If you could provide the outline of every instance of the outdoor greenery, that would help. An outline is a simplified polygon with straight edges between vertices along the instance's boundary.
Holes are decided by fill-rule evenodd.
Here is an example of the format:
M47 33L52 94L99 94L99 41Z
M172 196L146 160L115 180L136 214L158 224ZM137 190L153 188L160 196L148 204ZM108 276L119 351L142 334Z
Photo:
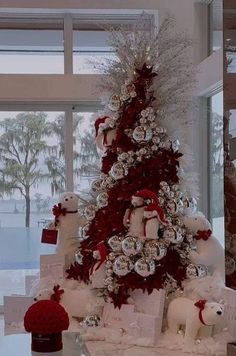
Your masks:
M46 113L42 112L26 112L18 114L15 118L7 118L0 121L0 197L11 196L15 191L19 191L25 200L25 226L30 227L30 218L32 194L32 187L43 181L48 181L51 186L51 190L52 196L65 190L65 173L66 169L65 162L64 115L58 115L53 122L49 121ZM86 129L82 131L80 126L84 119L80 115L74 116L73 123L74 136L73 134L74 147L76 147L75 142L79 143L73 153L74 173L76 177L89 177L96 176L99 170L98 163L98 156L92 131L92 124L85 125ZM48 198L43 198L39 193L34 196L38 212L48 204Z

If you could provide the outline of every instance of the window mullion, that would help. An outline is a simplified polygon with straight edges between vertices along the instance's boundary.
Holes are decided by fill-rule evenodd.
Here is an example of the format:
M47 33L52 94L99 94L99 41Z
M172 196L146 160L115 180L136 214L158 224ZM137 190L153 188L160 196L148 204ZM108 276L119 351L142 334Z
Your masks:
M66 14L64 18L64 74L73 74L73 26L72 17L68 14Z
M66 170L65 174L66 182L66 190L69 191L73 191L74 189L73 174L73 114L71 109L65 111L65 131L64 129L65 137L65 164Z

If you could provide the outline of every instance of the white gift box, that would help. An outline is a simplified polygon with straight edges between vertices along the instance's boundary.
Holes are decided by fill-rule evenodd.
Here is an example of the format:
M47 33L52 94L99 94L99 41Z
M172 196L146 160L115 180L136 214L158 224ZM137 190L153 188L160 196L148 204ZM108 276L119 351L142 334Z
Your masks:
M122 305L120 309L114 307L114 305L110 303L105 303L103 310L103 318L104 326L107 327L116 329L119 328L126 329L128 324L133 321L132 316L133 318L134 310L134 305L125 305L127 304Z
M236 290L230 289L232 288L224 287L222 290L222 298L224 301L225 305L230 305L228 306L236 307Z
M156 291L149 295L147 292L143 293L140 289L132 293L130 297L134 300L134 304L130 305L122 305L121 309L114 308L113 304L106 303L103 310L103 319L105 327L113 329L122 329L124 333L124 343L126 343L127 336L134 337L132 338L148 339L150 344L155 344L159 337L161 332L165 298L165 294L164 290Z
M143 292L143 291L139 289L132 292L131 296L134 301L135 307L135 311L146 314L151 314L149 315L160 317L162 318L163 314L165 299L165 292L163 289L157 290L153 290L152 294L148 294L147 291Z

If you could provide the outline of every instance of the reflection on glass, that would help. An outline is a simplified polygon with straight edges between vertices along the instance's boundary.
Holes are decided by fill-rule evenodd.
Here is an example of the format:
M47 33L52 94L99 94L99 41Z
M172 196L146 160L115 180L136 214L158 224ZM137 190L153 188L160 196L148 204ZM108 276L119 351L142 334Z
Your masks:
M93 117L93 113L85 112L87 113L74 113L73 118L74 126L74 130L76 139L74 142L74 162L75 184L75 191L78 192L81 197L87 200L89 196L90 190L90 186L93 180L94 180L100 176L100 158L95 142L95 130L94 126L95 118Z
M109 44L109 33L105 31L78 31L74 30L73 33L73 63L74 73L79 74L96 74L105 72L102 66L107 60L114 60L116 57L114 52L112 48Z
M63 73L64 71L64 58L63 35L63 31L59 30L28 30L0 29L0 73L12 74L13 73L26 74Z
M210 22L210 52L214 52L221 48L222 48L223 38L223 20L222 16L223 8L223 0L212 0L209 6Z
M210 207L210 213L213 227L213 231L220 241L224 246L224 178L223 145L223 91L211 97L210 128L210 135L211 139L210 144Z
M225 31L225 51L227 67L227 72L230 73L236 73L236 30L232 29L228 29L226 30Z

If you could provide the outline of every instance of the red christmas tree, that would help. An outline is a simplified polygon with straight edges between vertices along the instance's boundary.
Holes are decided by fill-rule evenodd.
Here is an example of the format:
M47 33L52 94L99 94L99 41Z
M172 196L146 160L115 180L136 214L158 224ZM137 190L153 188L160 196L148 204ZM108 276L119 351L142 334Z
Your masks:
M82 243L76 254L76 262L68 271L68 277L88 282L92 274L104 266L104 292L113 300L114 304L119 306L127 301L130 291L139 288L151 293L154 288L159 289L174 283L175 287L179 287L186 276L186 270L189 263L187 252L189 245L189 237L180 218L186 208L191 208L191 201L186 190L180 189L180 160L183 155L179 149L179 140L168 135L168 123L173 117L174 112L185 120L188 101L184 96L192 84L191 67L186 59L190 41L182 36L173 34L168 46L164 39L173 23L172 19L168 19L163 24L158 33L152 36L146 28L137 27L129 33L120 31L115 37L113 45L117 50L117 54L120 60L111 64L108 71L109 81L105 86L114 90L104 111L95 124L98 145L104 149L101 168L101 178L92 184L92 193L94 198L84 210L84 215L89 222L81 229ZM147 235L146 225L152 223L150 230L155 233L155 226L157 226L156 236ZM176 119L176 125L181 124L181 120ZM140 208L141 218L136 214ZM141 205L134 201L139 199ZM178 67L178 72L172 69ZM136 227L135 216L138 223ZM196 205L192 204L192 210Z

